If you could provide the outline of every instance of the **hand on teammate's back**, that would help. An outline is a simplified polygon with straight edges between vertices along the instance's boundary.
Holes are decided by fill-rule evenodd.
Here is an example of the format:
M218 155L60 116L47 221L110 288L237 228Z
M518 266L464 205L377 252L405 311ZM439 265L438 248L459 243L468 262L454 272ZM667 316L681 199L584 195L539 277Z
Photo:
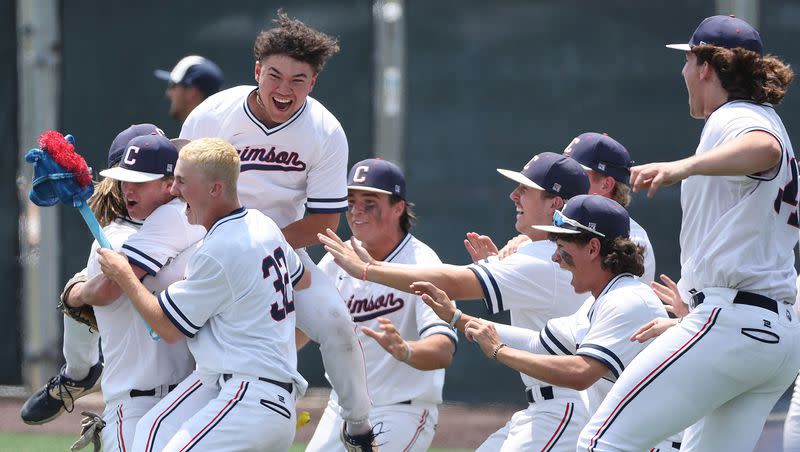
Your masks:
M524 244L531 241L531 240L528 236L523 234L520 234L508 240L508 242L498 252L497 257L501 260L506 258L512 255L517 252L518 248Z
M101 267L103 274L109 279L119 284L119 282L132 272L130 265L126 256L115 251L103 248L99 248L98 251L99 257L98 261Z
M466 238L464 241L464 245L472 261L476 262L498 254L498 249L490 237L484 235L480 235L474 232L470 232L466 234Z
M641 343L645 342L660 335L668 329L678 323L678 319L662 318L657 318L640 327L630 338L630 341L637 341Z

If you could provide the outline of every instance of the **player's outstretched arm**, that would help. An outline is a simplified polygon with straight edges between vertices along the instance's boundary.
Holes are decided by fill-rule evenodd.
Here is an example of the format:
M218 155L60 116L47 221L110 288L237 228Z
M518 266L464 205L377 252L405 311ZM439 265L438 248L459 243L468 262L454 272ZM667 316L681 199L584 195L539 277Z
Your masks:
M82 305L103 306L111 304L119 298L123 291L115 282L109 279L102 274L98 274L85 283L73 294L71 293L67 302L73 307L78 307ZM146 275L146 271L138 266L131 266L136 277L140 280Z
M449 367L452 362L452 357L455 351L455 346L449 338L441 334L435 334L416 341L406 341L391 321L386 318L378 318L380 331L373 330L367 327L361 327L362 332L377 342L383 348L396 359L403 362L419 370L434 370Z
M184 337L183 333L170 321L161 308L155 296L146 288L141 283L129 264L126 256L108 249L98 249L99 261L103 273L107 278L115 283L128 295L137 310L144 319L162 339L169 343L173 343Z
M288 243L295 249L319 244L318 234L325 232L326 229L336 230L339 224L340 218L340 213L312 213L307 215L303 218L288 225L282 229L282 231Z
M429 281L445 291L453 299L482 299L483 293L479 281L473 272L466 267L445 264L424 267L416 265L387 263L374 260L354 239L344 243L332 230L327 230L325 234L318 235L320 240L339 266L353 277L371 281L403 291L413 293L410 285L416 281Z
M694 175L719 176L739 176L755 174L770 170L779 164L782 152L780 142L772 135L763 131L752 131L740 136L706 152L673 162L663 162L634 166L631 170L631 186L634 192L646 188L648 197L652 198L659 188L669 186Z
M488 322L481 319L472 319L467 324L464 331L468 340L477 342L488 358L494 359L511 368L535 378L554 385L580 390L586 389L602 377L609 370L606 366L596 359L586 356L573 355L569 356L547 356L534 354L527 351L512 348L501 342L492 322Z

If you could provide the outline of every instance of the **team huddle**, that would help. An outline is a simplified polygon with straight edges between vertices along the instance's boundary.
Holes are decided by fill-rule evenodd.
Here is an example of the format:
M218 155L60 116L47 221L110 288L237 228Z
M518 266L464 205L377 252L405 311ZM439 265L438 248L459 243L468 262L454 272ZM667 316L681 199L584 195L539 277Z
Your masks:
M463 242L473 262L468 265L444 264L430 247L410 233L416 219L401 169L389 161L368 158L348 168L348 143L340 122L310 94L327 59L340 50L333 38L279 12L276 27L260 32L254 44L256 86L239 86L213 94L188 113L179 138L170 140L153 124L136 124L120 132L110 146L107 167L89 202L114 250L92 245L86 267L68 281L61 300L71 310L93 309L97 331L64 318L64 368L22 407L22 420L33 425L51 421L100 384L106 411L85 421L82 446L93 440L106 451L287 451L293 442L298 418L295 403L308 385L297 369L297 350L310 340L317 342L333 392L306 451L425 451L434 438L445 373L458 349L458 330L489 357L520 373L528 405L482 443L478 451L742 451L754 448L769 412L800 371L800 322L793 308L797 294L793 252L798 240L798 168L788 134L773 106L781 102L794 75L787 65L765 52L759 33L743 20L719 15L702 20L688 43L667 46L685 52L684 78L692 117L706 121L695 155L681 160L633 166L628 149L609 135L586 132L569 141L562 154L543 151L518 170L496 170L515 185L511 194L519 236L500 249L489 237L469 232ZM655 281L656 255L645 230L626 211L632 191L645 190L650 198L663 186L681 184L680 279ZM511 312L511 326L463 314L454 301L483 300L489 313ZM800 450L800 398L794 397L784 432L784 450ZM304 248L321 242L328 253L315 265ZM334 233L344 212L352 237L345 241ZM199 57L190 57L170 83L179 84Z

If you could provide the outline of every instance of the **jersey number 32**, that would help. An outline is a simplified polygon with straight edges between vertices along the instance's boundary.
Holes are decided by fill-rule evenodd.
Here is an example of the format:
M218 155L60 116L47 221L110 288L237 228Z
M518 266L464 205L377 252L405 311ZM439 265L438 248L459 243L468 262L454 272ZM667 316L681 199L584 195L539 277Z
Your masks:
M270 309L270 316L276 321L281 321L285 319L287 315L295 310L294 303L287 292L291 292L290 279L288 271L284 251L280 248L276 248L273 253L262 260L262 268L263 278L266 279L272 276L274 271L274 277L273 286L275 290L280 296L280 300L271 304Z

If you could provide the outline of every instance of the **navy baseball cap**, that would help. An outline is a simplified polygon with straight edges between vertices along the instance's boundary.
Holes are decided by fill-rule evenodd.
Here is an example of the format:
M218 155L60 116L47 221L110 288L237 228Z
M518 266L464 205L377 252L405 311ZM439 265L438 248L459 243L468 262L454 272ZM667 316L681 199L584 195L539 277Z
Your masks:
M573 158L587 170L592 170L611 177L622 183L629 184L630 176L630 168L633 163L628 152L623 145L607 135L591 132L580 134L564 150L563 155Z
M163 131L155 125L147 123L137 124L132 125L118 134L112 142L108 154L108 166L109 168L118 163L121 159L127 147L127 145L133 138L144 135L157 134L163 136L165 135Z
M583 232L590 232L604 238L629 237L630 229L630 218L627 210L615 201L599 195L579 195L569 200L561 211L555 211L553 218L553 225L549 226L541 225L534 225L533 228L553 233L576 234Z
M584 170L578 162L565 156L550 152L543 152L533 157L523 168L521 172L498 168L497 171L504 176L518 183L538 190L542 190L566 199L588 192L590 185L589 179Z
M154 74L157 78L168 81L175 84L179 84L189 86L195 86L207 96L209 96L219 91L224 79L222 70L212 61L201 56L193 55L182 58L171 71L161 70L155 70Z
M138 183L147 182L160 179L166 176L173 176L174 168L178 158L178 149L170 140L160 135L152 134L133 138L128 144L126 151L120 162L119 166L101 171L99 175L120 181Z
M401 169L396 165L389 161L375 158L360 161L351 168L348 174L348 190L356 190L395 195L404 200L406 199L406 184L404 176Z
M693 46L702 45L711 45L731 49L739 47L764 55L764 47L759 32L745 21L734 16L716 15L704 19L693 33L688 44L669 44L665 47L689 52Z

